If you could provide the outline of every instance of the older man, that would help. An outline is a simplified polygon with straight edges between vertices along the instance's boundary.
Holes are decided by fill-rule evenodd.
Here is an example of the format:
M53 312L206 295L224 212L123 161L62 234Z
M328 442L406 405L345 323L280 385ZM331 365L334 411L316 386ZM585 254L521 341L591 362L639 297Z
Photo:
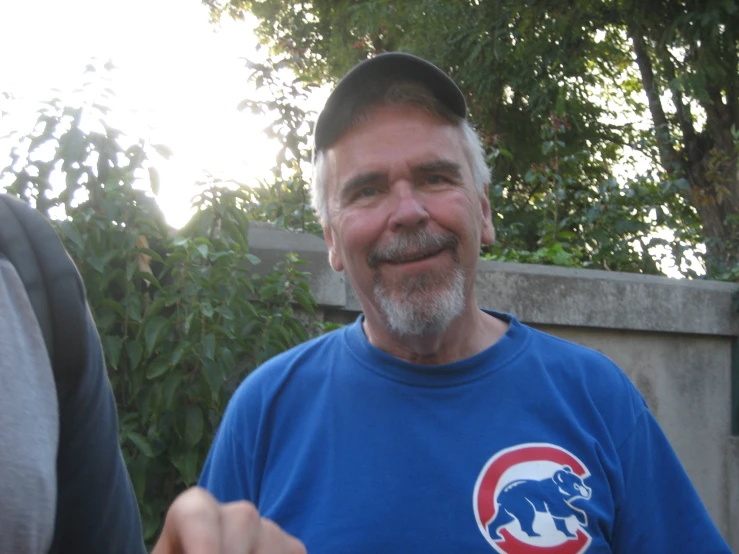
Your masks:
M481 245L494 241L487 187L490 179L480 141L466 119L465 99L453 81L436 67L414 56L394 53L364 61L344 77L330 97L316 124L314 202L322 222L332 268L346 272L364 311L354 324L299 346L267 362L244 381L228 407L200 481L221 502L249 499L260 513L300 539L312 553L583 553L729 552L641 396L614 363L595 352L533 330L511 315L479 309L475 297L475 274Z

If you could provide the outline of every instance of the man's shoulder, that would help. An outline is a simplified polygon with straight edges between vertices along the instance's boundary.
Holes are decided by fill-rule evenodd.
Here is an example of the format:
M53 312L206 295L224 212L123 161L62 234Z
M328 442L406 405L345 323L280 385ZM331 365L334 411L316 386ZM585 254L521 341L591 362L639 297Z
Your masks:
M347 331L348 327L341 327L305 341L278 354L261 364L253 373L254 375L269 374L274 378L274 372L279 372L295 365L307 368L312 367L312 363L317 356L335 355L341 352L344 347L344 335Z
M489 310L483 310L491 315L506 322L509 326L507 337L513 340L509 343L516 345L508 349L519 355L535 356L550 365L562 363L570 367L597 367L620 373L620 368L605 354L594 349L532 326L530 324L521 322L514 314Z
M599 368L621 372L621 370L614 361L605 354L595 349L535 328L530 328L531 336L531 347L550 359L559 361L565 360L570 364L582 365L586 367L598 366Z
M625 371L613 360L605 354L593 348L535 329L531 329L530 354L542 362L548 376L561 386L571 387L581 392L587 391L587 395L601 407L608 406L618 399L618 403L632 411L633 418L645 408L645 402Z

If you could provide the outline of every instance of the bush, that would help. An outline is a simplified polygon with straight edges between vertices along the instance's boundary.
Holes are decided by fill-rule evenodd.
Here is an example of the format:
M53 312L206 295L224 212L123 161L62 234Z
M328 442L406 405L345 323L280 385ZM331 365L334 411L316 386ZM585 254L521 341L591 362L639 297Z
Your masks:
M141 509L145 538L150 544L158 533L168 505L181 490L195 483L225 406L236 385L261 362L323 330L315 315L315 304L296 255L289 255L279 268L254 271L260 261L248 251L247 195L242 191L216 186L205 187L195 199L197 213L186 227L176 232L167 226L142 176L155 186L157 177L147 161L149 148L141 141L126 148L119 133L105 126L93 106L72 109L54 101L41 111L38 127L13 150L13 164L1 173L9 192L24 199L48 215L56 216L55 224L86 285L89 303L98 327L119 412L119 439ZM81 124L97 114L99 126ZM51 186L61 176L64 187Z

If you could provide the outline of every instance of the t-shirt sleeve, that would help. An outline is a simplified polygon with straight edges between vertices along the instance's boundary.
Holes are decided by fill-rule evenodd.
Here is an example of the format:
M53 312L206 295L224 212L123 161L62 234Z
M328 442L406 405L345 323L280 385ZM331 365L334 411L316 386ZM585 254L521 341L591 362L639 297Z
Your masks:
M719 533L662 430L650 412L645 409L630 434L619 448L623 480L623 496L617 508L614 532L613 552L619 554L649 554L659 552L700 552L704 554L731 554L731 550Z
M220 502L229 502L243 500L256 501L254 487L250 485L253 478L253 445L251 446L255 421L259 414L250 413L257 402L253 395L248 378L238 389L230 401L215 437L201 474L198 485L206 489Z

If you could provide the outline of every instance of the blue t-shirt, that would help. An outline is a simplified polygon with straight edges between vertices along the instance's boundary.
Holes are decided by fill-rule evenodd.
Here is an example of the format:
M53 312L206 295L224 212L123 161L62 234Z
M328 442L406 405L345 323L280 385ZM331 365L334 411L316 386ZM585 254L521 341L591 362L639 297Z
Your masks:
M254 503L261 513L303 541L311 554L506 553L726 553L731 552L716 529L663 434L639 394L622 371L601 354L524 326L511 315L490 313L511 323L508 332L493 346L469 358L442 366L422 366L404 362L370 345L358 322L292 349L266 362L244 381L230 402L199 482L222 502L246 499Z

